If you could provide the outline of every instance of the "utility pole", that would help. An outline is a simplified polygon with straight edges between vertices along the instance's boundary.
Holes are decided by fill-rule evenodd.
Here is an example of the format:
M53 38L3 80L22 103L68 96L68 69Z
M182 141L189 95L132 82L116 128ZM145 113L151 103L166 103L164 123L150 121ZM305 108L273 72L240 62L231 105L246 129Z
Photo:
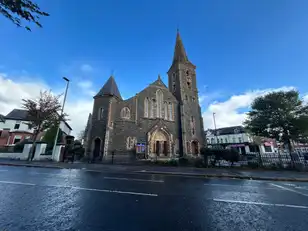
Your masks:
M52 155L54 158L56 146L59 134L60 126L63 113L66 100L68 90L69 86L69 84L70 80L68 78L64 77L62 78L66 81L67 85L66 83L66 87L63 103L61 110L61 113L59 122L55 138L54 142L53 151L53 155Z
M216 140L216 144L218 144L217 131L216 125L215 114L216 114L214 111L213 116L213 120L215 131L215 135L214 133Z

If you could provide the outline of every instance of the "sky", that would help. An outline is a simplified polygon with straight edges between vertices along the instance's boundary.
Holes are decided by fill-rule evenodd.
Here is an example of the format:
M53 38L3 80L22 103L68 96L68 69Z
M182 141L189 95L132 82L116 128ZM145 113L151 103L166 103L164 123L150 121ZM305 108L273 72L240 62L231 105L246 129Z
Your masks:
M239 125L244 121L246 114L253 99L270 91L297 89L304 99L308 100L308 35L307 31L308 19L308 1L304 0L196 0L192 1L184 0L106 0L102 1L94 0L55 0L51 1L35 0L43 10L51 15L40 19L43 29L31 24L32 32L17 27L0 14L0 33L1 41L0 64L0 113L5 115L14 108L20 108L21 98L32 98L37 96L42 89L49 89L58 94L62 93L65 88L64 75L71 80L67 101L64 109L69 115L69 122L73 129L73 134L77 135L85 127L88 115L93 109L93 96L103 85L113 72L123 98L129 98L146 87L160 75L167 85L167 72L171 64L175 42L177 27L179 29L189 60L197 66L197 82L199 90L199 97L205 128L213 128L212 113L215 112L217 127Z

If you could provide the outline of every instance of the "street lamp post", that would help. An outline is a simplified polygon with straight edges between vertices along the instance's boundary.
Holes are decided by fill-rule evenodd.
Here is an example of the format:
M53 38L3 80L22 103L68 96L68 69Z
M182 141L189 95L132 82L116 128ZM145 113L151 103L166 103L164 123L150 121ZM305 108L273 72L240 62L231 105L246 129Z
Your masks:
M217 131L216 125L215 114L216 114L214 111L213 116L213 120L215 131L216 144L218 144Z
M53 151L53 155L52 155L54 158L56 146L59 134L61 121L61 118L63 114L65 104L68 90L69 86L69 82L70 80L68 78L64 77L62 78L66 81L67 85L66 83L66 87L63 103L61 110L60 118L59 123L56 134L54 142Z

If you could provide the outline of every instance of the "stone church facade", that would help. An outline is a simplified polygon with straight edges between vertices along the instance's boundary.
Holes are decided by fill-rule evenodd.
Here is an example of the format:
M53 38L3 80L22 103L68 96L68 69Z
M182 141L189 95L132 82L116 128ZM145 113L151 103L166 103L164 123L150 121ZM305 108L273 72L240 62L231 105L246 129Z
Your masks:
M86 131L86 151L89 156L93 158L109 158L112 150L117 154L126 154L136 148L136 144L142 144L145 155L148 158L154 157L167 158L174 157L177 153L181 156L186 155L197 155L204 144L204 136L203 121L198 99L198 92L196 78L195 66L189 61L180 36L179 31L176 38L176 42L172 64L168 72L168 88L163 82L159 76L155 81L131 98L123 100L117 86L115 79L112 75L94 98L93 112L89 116Z

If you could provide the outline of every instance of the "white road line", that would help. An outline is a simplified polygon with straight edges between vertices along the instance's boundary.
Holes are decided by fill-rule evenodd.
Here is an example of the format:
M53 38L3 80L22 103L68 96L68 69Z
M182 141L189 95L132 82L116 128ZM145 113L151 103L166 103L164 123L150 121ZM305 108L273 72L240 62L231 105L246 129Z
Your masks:
M272 188L260 186L245 185L241 185L225 184L210 184L206 183L203 185L208 186L216 186L231 187L245 187L249 188L264 189L268 189L277 190L277 188L271 187Z
M293 192L300 195L308 197L308 194L303 193L289 188L279 185L272 183L270 184L272 185L279 188L284 190Z
M47 187L52 187L63 188L72 189L88 191L102 192L109 193L126 194L132 195L147 196L157 197L159 195L157 194L148 193L136 192L126 191L112 190L104 189L86 188L73 186L59 185L47 185Z
M104 179L114 180L118 180L133 181L137 181L148 182L163 183L165 182L162 180L151 180L145 179L129 178L113 177L104 177Z
M291 205L283 204L276 204L260 202L241 201L231 200L215 199L212 200L218 202L232 203L247 204L258 205L271 206L282 207L295 208L308 209L308 206Z
M135 195L144 196L148 196L157 197L158 195L159 194L145 193L138 192L124 191L115 190L99 189L88 188L76 187L71 187L74 189L90 191L104 192L109 193L126 194Z
M0 181L0 183L5 184L11 184L24 185L31 186L35 186L35 184L29 183L20 182L6 181Z

